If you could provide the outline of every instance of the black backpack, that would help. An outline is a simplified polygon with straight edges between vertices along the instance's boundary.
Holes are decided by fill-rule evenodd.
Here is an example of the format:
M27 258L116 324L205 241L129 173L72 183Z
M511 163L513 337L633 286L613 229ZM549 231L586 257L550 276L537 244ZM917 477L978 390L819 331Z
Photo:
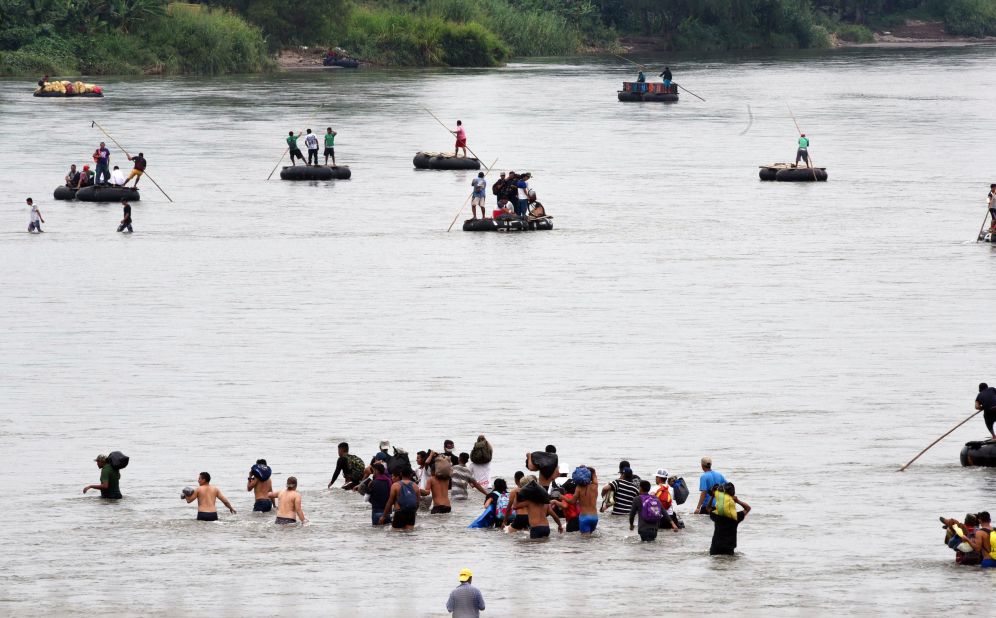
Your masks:
M689 489L683 478L677 477L672 485L673 491L673 498L676 503L680 505L685 503L685 502L689 496Z
M108 456L108 462L114 470L120 470L126 468L129 463L129 457L121 452L119 451L113 451Z

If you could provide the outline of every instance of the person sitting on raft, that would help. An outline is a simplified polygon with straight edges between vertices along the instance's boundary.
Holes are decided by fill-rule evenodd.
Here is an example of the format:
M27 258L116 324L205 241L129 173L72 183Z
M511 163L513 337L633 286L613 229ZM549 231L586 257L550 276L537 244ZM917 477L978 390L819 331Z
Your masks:
M84 165L82 171L79 175L78 182L76 186L77 189L94 184L94 174L90 169L90 165Z
M45 74L37 83L40 89L44 89L47 84L49 80L49 75Z
M497 208L493 212L493 218L498 219L505 216L514 217L514 212L508 200L504 197L498 200Z
M69 172L65 177L65 186L70 187L76 187L79 185L80 175L81 175L77 168L75 164L72 164L70 168Z
M531 190L528 192L530 209L528 215L528 219L532 220L541 219L546 217L545 209L542 203L538 202L536 198L536 194L535 190Z

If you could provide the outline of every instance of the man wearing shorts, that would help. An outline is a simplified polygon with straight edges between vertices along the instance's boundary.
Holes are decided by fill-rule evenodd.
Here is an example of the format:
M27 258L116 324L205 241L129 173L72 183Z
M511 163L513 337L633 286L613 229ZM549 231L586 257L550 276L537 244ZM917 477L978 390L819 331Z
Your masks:
M558 530L561 534L564 530L562 522L550 504L543 504L526 501L521 501L515 504L516 513L526 512L528 518L530 531L530 539L538 539L550 537L550 529L548 517L552 516L557 524Z
M324 138L325 147L324 151L325 165L328 165L329 156L332 158L332 165L335 166L334 140L337 133L331 127L327 127L327 132Z
M462 148L464 152L463 156L467 157L466 138L466 134L461 120L457 120L457 129L453 133L456 137L456 142L454 156L458 156L458 151Z
M306 160L297 144L297 141L301 134L294 135L293 131L289 131L288 136L286 139L290 156L292 166L295 165L295 159L300 158L303 164Z
M134 168L130 171L129 175L122 186L126 187L128 182L133 178L135 179L133 187L137 188L137 184L141 176L143 175L147 165L147 161L144 157L144 153L140 153L135 157L127 156L128 160L133 162Z
M481 219L486 218L485 213L485 200L486 194L485 192L487 184L484 178L484 172L479 172L478 176L472 182L473 191L471 200L473 219L477 219L476 213L478 205L481 210Z
M409 531L414 529L418 504L418 495L428 495L428 491L420 490L417 484L412 481L413 472L410 468L406 468L401 471L400 476L392 485L387 502L384 507L384 513L378 522L382 525L387 523L388 513L392 514L391 524L392 529ZM411 500L402 496L402 487L404 487L406 495L410 496L414 494L414 504L405 504L405 500Z

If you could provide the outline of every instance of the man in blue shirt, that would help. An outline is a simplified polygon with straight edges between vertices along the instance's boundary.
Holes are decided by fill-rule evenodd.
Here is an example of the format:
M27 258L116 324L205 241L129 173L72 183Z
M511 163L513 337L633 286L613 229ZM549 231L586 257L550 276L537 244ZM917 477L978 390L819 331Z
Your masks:
M460 585L451 592L446 605L447 611L451 613L454 618L479 618L480 612L486 608L481 592L471 584L472 578L472 572L468 569L462 569L459 574Z
M712 470L712 460L709 456L701 458L701 466L703 473L700 478L699 486L700 492L700 497L694 512L698 514L709 514L715 506L715 500L709 493L710 489L716 485L724 485L726 481L725 477L720 473Z

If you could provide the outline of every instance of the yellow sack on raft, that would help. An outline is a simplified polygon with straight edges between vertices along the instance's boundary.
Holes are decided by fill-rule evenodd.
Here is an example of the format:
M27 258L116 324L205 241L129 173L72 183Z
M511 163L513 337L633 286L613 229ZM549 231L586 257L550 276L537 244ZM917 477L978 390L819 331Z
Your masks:
M736 504L733 498L724 492L716 491L715 494L715 499L716 503L714 511L716 515L730 518L736 520L737 518Z
M85 91L85 89L84 85L82 81L77 81L73 84L75 92L80 92L80 93Z

